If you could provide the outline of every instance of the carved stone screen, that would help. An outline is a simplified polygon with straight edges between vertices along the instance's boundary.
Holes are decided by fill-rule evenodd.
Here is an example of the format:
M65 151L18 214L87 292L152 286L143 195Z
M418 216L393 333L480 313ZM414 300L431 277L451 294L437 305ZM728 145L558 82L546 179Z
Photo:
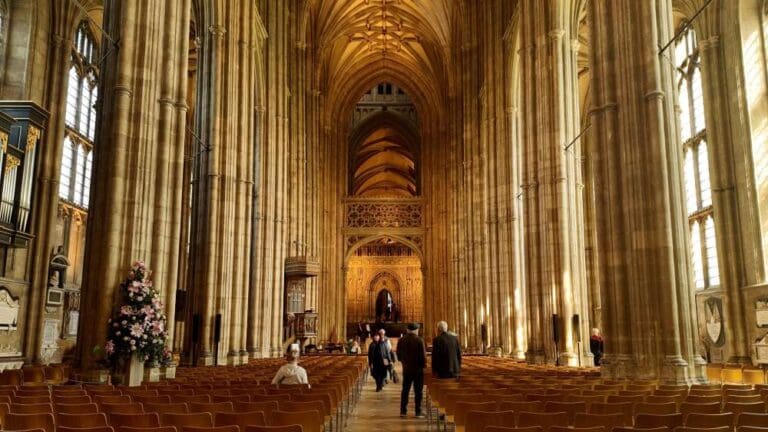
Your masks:
M417 228L422 226L422 211L421 204L417 202L348 202L346 209L346 226L350 228Z

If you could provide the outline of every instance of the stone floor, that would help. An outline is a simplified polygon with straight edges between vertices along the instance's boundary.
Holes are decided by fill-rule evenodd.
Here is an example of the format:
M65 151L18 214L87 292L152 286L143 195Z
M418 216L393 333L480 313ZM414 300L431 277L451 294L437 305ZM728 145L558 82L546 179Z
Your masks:
M369 377L361 398L349 420L346 432L373 432L378 431L395 432L399 431L408 432L428 432L427 420L414 418L414 411L413 394L411 391L408 418L403 419L399 417L399 410L401 383L396 384L391 382L385 386L382 392L375 392L375 381ZM398 373L402 374L399 369L398 363Z

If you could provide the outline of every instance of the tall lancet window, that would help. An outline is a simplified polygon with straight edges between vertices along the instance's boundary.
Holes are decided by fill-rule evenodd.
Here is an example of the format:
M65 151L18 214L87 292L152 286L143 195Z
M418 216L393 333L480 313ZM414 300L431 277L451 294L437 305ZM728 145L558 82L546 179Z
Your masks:
M59 195L62 200L82 208L88 208L90 192L90 182L92 167L92 152L95 133L98 68L97 45L85 21L78 26L75 36L72 54L72 64L69 71L65 118L66 130L64 140L59 188Z
M677 82L679 93L679 119L680 135L684 153L684 176L686 200L686 213L688 217L691 240L691 254L694 280L696 289L704 289L720 285L720 280L713 213L708 150L699 52L695 32L692 28L688 28L677 40L675 50L675 58L677 70Z

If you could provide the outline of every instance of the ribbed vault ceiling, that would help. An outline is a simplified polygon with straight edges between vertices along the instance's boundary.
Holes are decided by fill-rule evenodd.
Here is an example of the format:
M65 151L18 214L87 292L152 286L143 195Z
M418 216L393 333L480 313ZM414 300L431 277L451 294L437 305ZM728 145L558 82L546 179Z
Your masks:
M315 36L320 55L321 78L323 87L344 89L339 83L359 81L361 71L373 72L377 68L390 68L405 81L415 74L422 82L441 83L445 76L445 59L449 45L451 12L456 0L315 0L309 2L309 11L312 17Z
M375 131L366 138L358 149L354 159L355 169L354 173L352 194L356 196L401 197L410 197L416 195L416 185L414 155L409 151L409 144L399 131L388 126Z

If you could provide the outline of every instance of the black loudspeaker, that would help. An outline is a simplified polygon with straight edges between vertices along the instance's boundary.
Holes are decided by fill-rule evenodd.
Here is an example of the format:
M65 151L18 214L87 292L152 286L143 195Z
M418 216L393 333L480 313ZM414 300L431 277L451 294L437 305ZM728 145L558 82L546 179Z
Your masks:
M559 343L560 339L559 324L559 318L557 314L553 314L552 317L553 339L554 343Z
M193 314L192 319L191 338L193 344L198 344L200 341L200 336L201 318L200 314Z
M221 339L221 333L222 315L220 314L216 314L215 318L214 327L214 343L219 343Z
M572 323L576 340L577 343L582 341L581 340L580 318L579 314L574 314L572 318Z

